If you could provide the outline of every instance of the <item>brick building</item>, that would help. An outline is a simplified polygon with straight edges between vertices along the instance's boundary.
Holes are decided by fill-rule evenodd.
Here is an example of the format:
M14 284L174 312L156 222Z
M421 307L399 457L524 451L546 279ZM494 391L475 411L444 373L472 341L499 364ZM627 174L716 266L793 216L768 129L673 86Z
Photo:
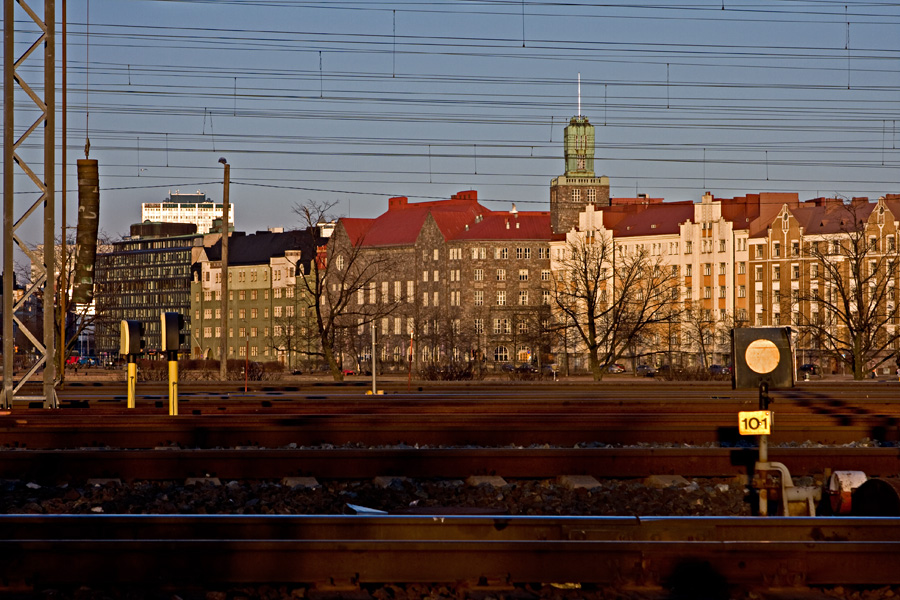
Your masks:
M479 204L475 191L463 191L445 201L410 203L406 197L390 198L387 211L375 219L341 219L333 237L329 259L339 265L350 248L358 247L364 256L393 266L380 272L367 290L360 290L355 299L355 312L364 313L366 305L393 305L392 311L367 326L363 317L351 338L346 341L344 351L350 356L367 357L372 324L380 341L381 361L390 368L403 369L412 343L416 365L483 358L496 363L525 362L549 350L549 340L540 330L548 326L550 298L543 293L549 272L549 247L550 215L546 212L518 211L513 205L509 211L492 211Z

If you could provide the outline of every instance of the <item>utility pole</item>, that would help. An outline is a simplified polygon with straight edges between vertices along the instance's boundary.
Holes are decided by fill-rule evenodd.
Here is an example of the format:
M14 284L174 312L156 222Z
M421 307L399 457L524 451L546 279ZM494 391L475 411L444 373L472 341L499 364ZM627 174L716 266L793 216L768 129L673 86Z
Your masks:
M221 315L220 369L220 379L223 381L227 380L228 316L227 312L228 308L227 296L228 292L228 263L229 207L230 167L225 158L221 157L218 162L224 165L223 208L221 243L221 301L220 305Z

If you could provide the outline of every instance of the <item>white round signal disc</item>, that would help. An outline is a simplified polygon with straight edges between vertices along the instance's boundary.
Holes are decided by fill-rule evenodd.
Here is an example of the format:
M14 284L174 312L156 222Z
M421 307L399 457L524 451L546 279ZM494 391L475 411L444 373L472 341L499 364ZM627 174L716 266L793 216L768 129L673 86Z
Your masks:
M761 339L757 339L750 343L745 352L745 360L748 367L753 371L760 374L766 374L775 370L779 364L780 358L780 353L775 343L769 340Z

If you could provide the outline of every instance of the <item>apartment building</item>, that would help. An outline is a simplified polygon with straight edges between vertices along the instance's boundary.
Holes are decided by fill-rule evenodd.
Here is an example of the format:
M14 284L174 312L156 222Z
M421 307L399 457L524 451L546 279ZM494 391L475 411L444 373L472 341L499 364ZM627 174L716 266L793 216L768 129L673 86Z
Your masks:
M315 259L318 248L325 245L326 239L316 231L283 231L279 227L268 231L248 235L237 231L229 237L228 262L228 312L227 357L265 362L277 360L292 370L307 366L309 351L319 344L312 326L308 300L297 280L309 272L310 261ZM191 261L190 307L191 317L190 344L193 357L219 359L221 354L221 300L222 282L221 235L211 233L194 249Z
M198 233L203 234L209 233L213 228L215 219L222 219L223 209L223 204L214 202L206 197L205 193L198 191L194 194L177 191L170 193L168 198L161 202L141 203L141 221L146 222L181 223L190 223L196 225ZM234 215L235 207L234 203L230 201L228 219L230 228L234 226Z

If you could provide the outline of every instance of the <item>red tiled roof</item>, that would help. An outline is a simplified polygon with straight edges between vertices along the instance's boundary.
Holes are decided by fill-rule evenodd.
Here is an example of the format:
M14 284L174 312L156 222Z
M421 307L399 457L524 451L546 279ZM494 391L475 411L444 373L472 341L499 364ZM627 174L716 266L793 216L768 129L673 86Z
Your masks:
M622 205L599 208L603 213L605 227L613 231L615 237L645 236L678 233L680 224L693 219L694 213L694 204L690 201L681 201L677 202Z
M855 219L868 220L877 203L861 199L856 201L856 208L850 208L840 199L818 198L802 203L798 208L792 208L791 212L803 228L806 235L825 234L832 234L851 231L855 229L852 222Z
M462 240L498 240L502 239L533 240L548 240L551 234L550 213L541 211L525 211L514 213L504 212L487 212L479 222L471 224L467 230L460 231L453 239Z
M341 218L339 222L346 232L351 244L357 245L362 238L365 237L372 226L374 219L352 218Z
M478 204L476 191L463 191L448 200L409 203L406 197L390 198L387 212L373 219L340 219L351 240L366 247L399 246L414 244L430 216L445 239L548 239L550 232L550 212L494 212Z

